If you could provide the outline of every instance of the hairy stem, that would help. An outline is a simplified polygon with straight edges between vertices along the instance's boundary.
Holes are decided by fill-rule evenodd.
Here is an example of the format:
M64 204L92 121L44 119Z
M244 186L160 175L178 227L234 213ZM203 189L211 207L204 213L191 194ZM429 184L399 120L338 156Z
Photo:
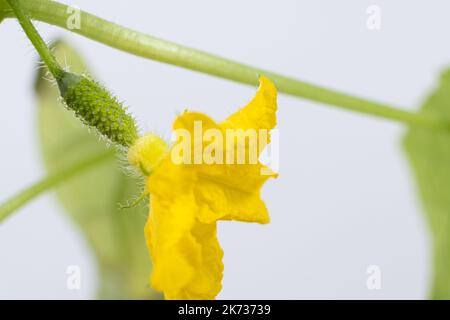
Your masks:
M105 20L83 11L80 11L80 28L71 31L120 50L142 57L174 65L227 79L246 84L258 85L258 75L264 75L274 81L279 91L295 96L357 112L371 115L413 125L420 125L429 127L450 129L450 122L430 114L411 112L390 106L386 104L369 100L322 87L281 75L273 72L243 64L198 50L177 44L135 31ZM49 0L20 0L23 6L33 19L41 21L64 28L69 29L67 22L73 11L66 5ZM6 7L3 11L4 17L11 17L12 13Z
M62 75L63 71L53 55L31 22L25 11L23 9L19 0L6 0L12 9L20 24L42 59L44 61L52 75L57 79Z
M68 180L73 177L104 162L105 161L113 158L116 153L112 150L106 151L83 160L73 165L63 169L50 175L12 197L4 203L0 205L0 224L16 210L44 192L51 189L61 183Z

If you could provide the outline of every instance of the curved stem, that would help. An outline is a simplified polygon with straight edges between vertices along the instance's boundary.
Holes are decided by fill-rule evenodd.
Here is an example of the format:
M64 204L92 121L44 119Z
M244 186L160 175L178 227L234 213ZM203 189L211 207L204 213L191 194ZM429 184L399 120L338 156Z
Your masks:
M76 175L96 166L109 159L113 159L115 153L113 150L109 150L83 160L69 167L63 169L50 175L12 197L4 203L0 205L0 224L12 213L17 209L24 205L37 196Z
M37 31L24 11L21 5L18 0L6 0L12 9L20 24L28 37L38 52L40 56L47 66L52 75L57 79L62 75L63 71L53 55Z
M412 112L392 107L386 104L368 100L287 77L273 72L243 64L201 51L177 44L135 31L105 20L83 11L80 12L80 28L70 30L67 24L67 20L74 11L68 10L68 6L49 0L21 0L22 5L30 15L34 19L64 28L76 33L120 50L139 56L197 71L246 84L258 85L258 75L264 75L274 81L279 91L295 96L326 104L337 106L341 108L413 125L421 125L429 127L450 129L450 123L434 115ZM11 11L5 8L2 13L5 17L12 17Z

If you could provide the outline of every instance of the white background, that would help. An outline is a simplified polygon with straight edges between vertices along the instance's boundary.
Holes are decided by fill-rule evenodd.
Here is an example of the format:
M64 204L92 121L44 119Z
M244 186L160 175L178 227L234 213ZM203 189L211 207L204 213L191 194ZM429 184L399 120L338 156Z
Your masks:
M352 113L280 94L279 102L280 160L280 178L266 183L263 194L273 221L265 226L232 222L219 224L219 238L225 252L223 289L218 298L405 298L426 299L430 274L430 239L409 167L400 145L404 127L399 124ZM373 1L357 0L335 1L192 0L188 1L78 1L67 2L113 21L153 35L326 86L411 109L417 108L428 91L432 89L440 71L450 60L450 42L444 30L450 30L450 3L446 1ZM73 227L52 196L47 194L29 204L0 226L0 298L94 298L97 276L91 253L78 230ZM103 83L128 104L144 129L166 134L176 114L186 108L206 112L218 120L222 119L253 96L256 89L238 84L132 56L54 27L39 23L39 29L47 40L62 35L81 51ZM32 90L36 54L15 20L8 20L0 25L1 56L0 63L0 202L42 177L43 169L37 144L35 106ZM66 267L73 264L81 266L83 279L81 291L66 290ZM366 27L366 8L375 3L382 9L382 30L370 32ZM374 263L382 269L382 289L373 291L366 288L366 268Z

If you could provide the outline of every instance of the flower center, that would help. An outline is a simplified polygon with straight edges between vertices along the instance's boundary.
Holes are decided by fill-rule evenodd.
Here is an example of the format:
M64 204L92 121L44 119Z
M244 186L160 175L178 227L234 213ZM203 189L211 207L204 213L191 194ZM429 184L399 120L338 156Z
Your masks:
M130 164L141 171L144 175L149 176L153 170L169 151L169 146L162 138L155 134L149 133L137 139L134 143L129 149L128 154L128 160Z

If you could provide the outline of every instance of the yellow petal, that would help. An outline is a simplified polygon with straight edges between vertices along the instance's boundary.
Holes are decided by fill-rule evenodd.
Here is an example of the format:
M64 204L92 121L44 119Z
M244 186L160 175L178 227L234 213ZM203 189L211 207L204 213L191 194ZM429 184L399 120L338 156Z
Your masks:
M151 196L151 211L145 229L145 233L149 250L152 256L153 266L151 278L151 284L155 289L164 292L165 296L176 294L190 282L195 272L193 265L189 260L198 260L200 248L191 235L190 231L194 224L194 220L193 213L188 201L185 201L181 198L173 202Z
M218 243L215 224L203 224L195 219L196 206L192 196L186 195L168 201L157 196L151 198L151 211L145 229L145 233L153 264L151 279L151 284L156 290L163 291L166 299L214 299L221 289L221 284L223 267L222 260L223 253Z
M248 222L268 223L270 219L266 208L260 197L260 189L267 179L277 174L266 174L271 171L259 162L248 163L250 159L247 155L244 164L236 163L238 145L235 138L231 147L227 143L228 129L239 130L253 130L259 139L260 130L271 130L276 124L276 90L272 82L264 77L260 77L260 86L254 98L243 108L225 120L222 124L218 124L208 116L200 113L186 112L179 116L174 123L174 130L184 130L190 134L192 142L190 146L191 158L191 164L183 166L196 174L194 186L196 200L200 207L197 217L203 222L210 223L219 220L236 220ZM197 144L194 140L212 128L223 136L222 142L223 148L221 164L205 164L204 161L196 164L195 158L200 154L200 159L204 155L202 151L206 149L210 141L201 140ZM232 164L228 164L227 153L232 149L234 153ZM249 143L244 146L246 155L250 153L251 144Z
M245 130L250 129L263 129L269 131L276 126L277 96L277 91L275 85L267 78L262 75L259 79L260 83L257 93L251 101L245 106L230 116L222 122L221 126L225 128L237 128Z
M269 214L263 201L261 200L259 191L247 192L203 179L201 178L195 188L196 199L199 204L199 210L197 214L198 219L203 222L208 223L219 220L233 220L247 222L254 222L264 224L270 222Z

